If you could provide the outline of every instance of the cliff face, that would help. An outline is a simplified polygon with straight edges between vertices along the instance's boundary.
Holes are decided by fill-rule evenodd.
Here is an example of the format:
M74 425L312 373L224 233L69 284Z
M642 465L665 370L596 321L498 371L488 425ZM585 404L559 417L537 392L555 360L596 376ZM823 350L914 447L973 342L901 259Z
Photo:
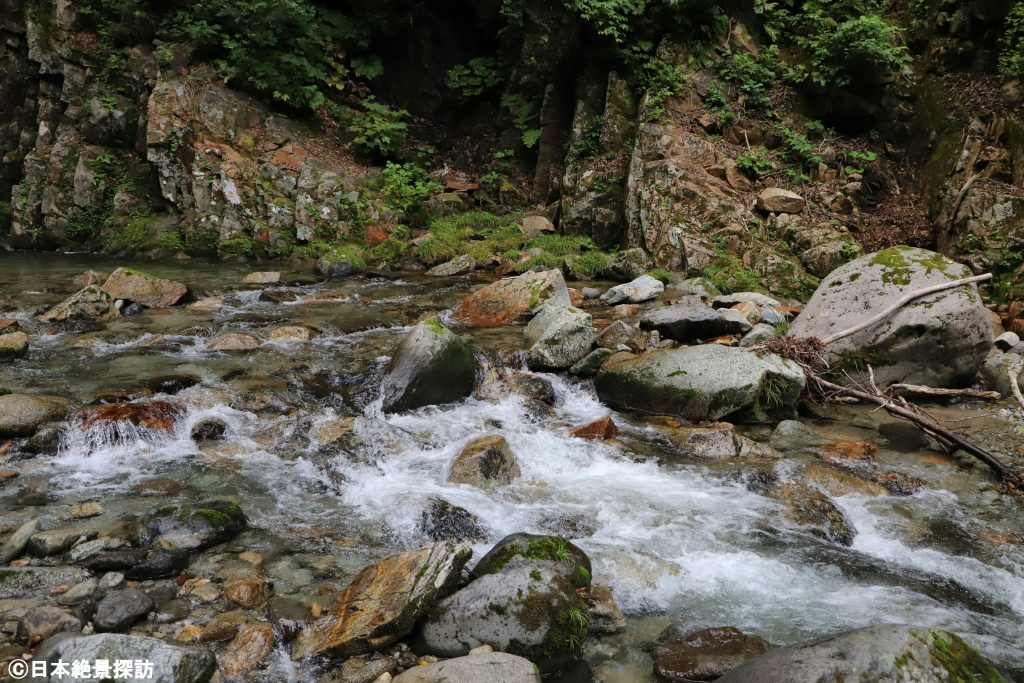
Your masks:
M77 32L73 7L64 1L25 10L12 0L4 0L3 102L0 117L4 155L2 190L10 199L10 243L17 248L42 249L79 245L113 250L285 254L295 242L346 238L350 227L339 211L362 169L348 170L309 149L319 134L307 126L272 113L254 99L216 84L214 75L201 69L183 73L180 48L151 44L135 46L113 76L89 54L88 34Z
M985 41L965 38L985 34L988 19L965 29L935 7L911 37L915 64L873 101L862 94L832 103L835 121L860 117L876 126L870 138L825 131L805 138L802 126L821 105L777 83L769 83L777 103L770 117L747 112L745 86L722 74L719 64L664 41L657 55L683 85L668 93L638 92L624 75L597 60L582 60L578 33L562 14L535 7L525 21L506 92L537 103L538 145L527 160L517 193L507 181L491 199L474 190L484 168L457 168L446 200L427 203L433 213L531 200L567 235L590 236L600 248L642 247L656 266L691 272L719 271L740 285L759 280L777 292L799 295L862 248L909 240L930 243L978 268L1013 269L1024 243L1024 137L1017 113L1021 97L977 75L964 75L987 58ZM302 245L355 241L372 246L405 220L375 195L375 170L350 156L335 132L313 120L290 117L226 86L210 67L189 62L184 46L163 43L145 32L115 58L106 54L68 0L0 1L0 152L0 238L17 249L73 247L116 252L286 256ZM435 66L419 84L398 48L389 53L394 81L384 83L383 92L422 103L418 126L448 141L460 127L448 98L421 93L437 91L438 46L424 39L406 51ZM759 193L771 185L797 189L807 208L797 213L775 213L756 202ZM722 51L760 53L750 31L736 21ZM499 148L520 135L502 117L489 117ZM435 17L429 35L458 35L440 28ZM447 168L453 150L436 150ZM804 152L796 173L785 165ZM958 87L973 97L949 98ZM479 122L489 116L485 107L473 114Z

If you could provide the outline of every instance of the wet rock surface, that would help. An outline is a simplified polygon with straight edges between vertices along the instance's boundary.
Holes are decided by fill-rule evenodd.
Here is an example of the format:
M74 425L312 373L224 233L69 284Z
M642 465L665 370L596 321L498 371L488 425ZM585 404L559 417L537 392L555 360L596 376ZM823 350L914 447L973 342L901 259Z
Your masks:
M737 683L754 680L771 680L783 683L809 681L882 680L909 676L924 681L942 681L961 676L994 681L1005 680L995 667L957 636L946 631L903 625L879 625L804 644L773 650L727 673L718 680L724 683Z
M472 390L475 379L475 363L472 351L466 343L451 331L436 321L426 321L416 326L405 338L393 358L381 382L384 410L388 412L398 412L430 405L449 403L467 397Z
M308 627L300 636L293 650L293 655L297 660L307 655L337 654L342 655L358 655L389 645L411 632L417 620L455 589L462 567L470 557L470 548L451 541L444 541L427 546L419 550L393 556L363 570L338 597L329 614Z
M730 670L770 650L770 645L760 637L745 634L732 627L714 627L684 634L671 634L660 641L652 653L655 673L664 680L687 683L691 681L714 681Z

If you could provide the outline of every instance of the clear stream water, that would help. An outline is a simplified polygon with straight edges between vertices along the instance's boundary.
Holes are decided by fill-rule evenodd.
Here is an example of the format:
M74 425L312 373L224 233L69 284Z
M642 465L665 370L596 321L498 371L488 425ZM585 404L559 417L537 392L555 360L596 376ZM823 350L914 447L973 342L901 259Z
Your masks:
M430 498L440 497L477 515L488 530L488 542L473 548L478 555L503 536L516 531L569 534L594 560L594 581L611 585L630 625L624 634L589 641L585 655L598 681L653 681L645 645L672 623L685 630L730 624L781 645L883 621L941 626L960 633L999 663L1024 673L1024 517L1019 503L1000 496L989 475L965 459L938 454L920 440L891 436L885 415L865 409L846 409L842 420L807 422L828 438L871 440L883 468L920 478L927 485L913 496L833 497L857 530L851 547L832 545L787 521L781 504L745 488L743 462L703 463L682 458L652 425L615 413L597 401L588 383L550 374L558 402L552 414L537 416L517 395L381 416L373 391L384 362L419 314L452 305L476 284L459 280L355 278L315 284L307 271L284 272L285 280L307 283L270 288L296 300L272 304L238 283L254 267L194 262L139 265L149 272L185 282L199 295L220 295L225 306L213 312L182 308L152 312L74 331L47 330L30 321L32 313L74 291L70 278L90 267L108 272L121 263L80 256L0 254L0 313L17 316L34 332L30 357L0 368L0 388L55 393L87 402L107 392L132 391L152 378L184 374L200 381L175 397L187 410L171 435L134 430L115 439L96 433L70 432L58 453L20 462L18 486L0 489L0 522L11 523L45 511L20 506L17 493L33 488L53 493L52 506L99 498L111 519L171 500L235 496L256 528L235 547L273 549L275 592L302 591L323 577L343 582L373 559L427 542L418 524ZM490 493L446 483L447 466L465 441L490 432L505 436L520 462L523 477L510 487ZM994 448L1010 454L1024 439L1020 422L988 406L966 404L935 408ZM258 330L285 322L312 325L324 334L310 343L267 344L245 353L217 353L203 349L202 340L223 330ZM520 363L521 328L460 331L478 347L483 364ZM624 434L615 443L588 442L568 436L569 428L611 413ZM210 416L228 423L227 439L198 447L188 436L193 424ZM321 438L341 416L355 416L351 452L323 446ZM282 649L271 668L279 679L304 680L305 673ZM795 478L812 455L790 454L775 466L783 478ZM764 439L770 430L752 427L750 436Z

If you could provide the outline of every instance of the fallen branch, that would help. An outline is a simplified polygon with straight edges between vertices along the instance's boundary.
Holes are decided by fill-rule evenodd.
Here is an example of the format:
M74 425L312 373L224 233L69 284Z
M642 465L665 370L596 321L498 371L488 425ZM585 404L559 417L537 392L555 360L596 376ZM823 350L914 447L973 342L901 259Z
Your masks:
M974 276L939 284L909 292L894 303L876 315L852 327L848 328L822 339L823 343L827 345L854 334L881 321L911 301L926 295L969 284L990 280L992 276L991 272L982 275Z
M1024 410L1024 397L1018 384L1018 380L1013 370L1008 368L1007 371L1012 393L1020 405Z
M956 389L936 388L920 385L898 383L890 385L889 389L897 392L901 391L913 394L931 396L976 398L985 399L997 399L1001 398L1001 394L996 391L979 390L967 388L963 389Z
M945 427L933 418L923 415L915 410L912 405L901 399L897 399L901 403L879 393L873 393L843 386L829 381L816 374L811 368L803 367L808 378L820 389L842 396L851 396L864 401L875 403L891 414L909 421L943 442L969 453L993 470L1009 490L1017 492L1024 492L1024 481L1021 477L992 454Z

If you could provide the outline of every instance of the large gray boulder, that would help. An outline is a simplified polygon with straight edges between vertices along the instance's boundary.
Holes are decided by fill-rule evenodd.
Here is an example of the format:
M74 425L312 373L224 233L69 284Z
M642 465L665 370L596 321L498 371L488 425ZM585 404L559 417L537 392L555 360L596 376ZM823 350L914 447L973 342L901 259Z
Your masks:
M988 660L955 634L938 629L891 624L869 627L806 643L772 650L727 673L718 679L718 683L749 683L753 681L770 681L774 683L839 683L855 681L913 681L917 683L950 683L956 681L983 681L991 683L1010 683Z
M664 284L652 276L645 274L629 282L612 287L599 298L608 305L614 305L622 303L639 303L657 298L664 292Z
M297 660L307 656L353 656L384 648L410 633L416 622L442 599L452 594L458 584L462 569L473 552L468 546L449 540L428 545L420 549L392 556L363 569L341 593L332 609L303 631L292 650L293 657Z
M464 399L472 392L475 378L475 362L471 348L457 335L435 320L427 320L416 325L408 334L393 357L382 382L383 411L388 412L400 412L425 406L454 402Z
M717 420L729 416L732 421L764 421L767 417L791 412L805 385L805 375L796 363L770 354L760 355L748 349L708 344L669 350L657 350L638 356L623 354L607 360L594 380L599 399L613 408L648 413L675 415L691 421Z
M557 369L565 369L575 364L588 354L593 346L596 335L590 315L579 309L569 306L548 304L543 306L524 330L524 337L528 346L527 363L532 370Z
M667 306L652 310L644 315L640 321L640 328L648 330L657 330L662 337L683 342L712 338L726 335L743 334L751 330L752 326L743 314L731 308L717 309L709 307L700 302L692 302Z
M38 320L45 323L58 322L88 321L107 320L117 317L119 313L112 296L100 287L90 284L39 316Z
M588 617L586 605L569 579L546 562L538 562L518 556L513 558L497 573L481 576L448 598L440 602L423 624L422 635L425 650L438 656L455 657L466 655L473 648L487 644L500 651L519 655L542 664L567 657L580 648L587 632Z
M58 634L44 643L33 660L48 662L47 670L59 662L69 663L80 659L94 664L99 659L110 661L112 667L115 660L140 660L153 664L153 675L145 680L149 683L205 683L211 679L216 671L216 659L208 649L174 645L155 638L112 634L91 635L85 636L80 635ZM91 677L63 676L58 679L62 682L81 683L97 680ZM104 679L121 683L133 679L126 677Z
M424 666L418 666L408 670L394 678L394 683L466 683L470 682L499 683L540 683L541 679L540 673L536 666L527 659L506 653L498 652L487 652L442 661Z
M116 300L127 300L149 308L165 308L175 305L187 294L188 290L184 284L170 280L158 278L130 269L121 267L114 271L103 285L103 290Z
M921 297L905 305L883 320L855 334L829 344L828 361L839 377L845 371L855 378L863 375L868 364L873 368L877 385L884 387L894 383L908 383L939 387L963 386L973 382L992 345L991 322L976 285L971 284ZM823 338L869 319L897 301L908 292L970 276L970 270L940 254L923 249L899 246L864 256L842 266L826 277L791 327L789 336Z
M66 399L56 396L37 394L9 394L0 396L0 437L32 436L42 424L66 418L72 404Z

